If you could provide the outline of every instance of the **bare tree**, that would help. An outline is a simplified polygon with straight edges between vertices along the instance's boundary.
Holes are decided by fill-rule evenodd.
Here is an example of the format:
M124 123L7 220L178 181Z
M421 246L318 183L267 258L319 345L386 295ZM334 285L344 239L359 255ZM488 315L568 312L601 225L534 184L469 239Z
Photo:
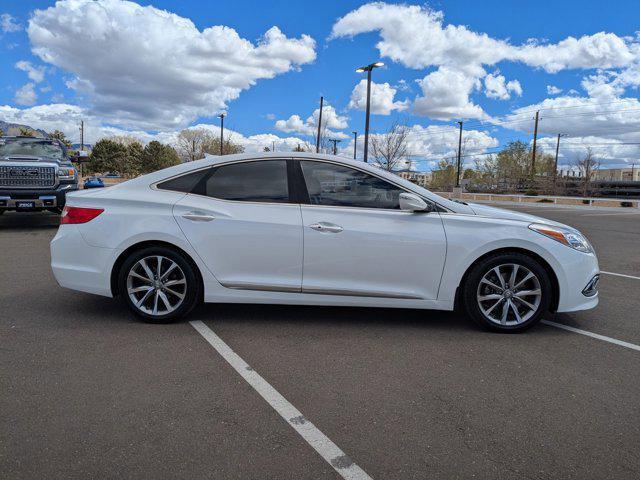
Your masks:
M583 195L586 196L590 190L592 178L597 170L599 169L600 163L594 156L591 147L587 147L585 155L581 158L577 158L575 164L583 180Z
M371 139L371 151L374 158L374 163L380 167L388 171L392 171L396 169L401 165L406 163L409 155L408 148L408 138L409 130L403 125L396 124L392 125L386 133L373 135Z
M192 161L204 158L205 154L204 146L213 142L213 136L206 129L186 129L181 131L176 140L176 149L184 161Z

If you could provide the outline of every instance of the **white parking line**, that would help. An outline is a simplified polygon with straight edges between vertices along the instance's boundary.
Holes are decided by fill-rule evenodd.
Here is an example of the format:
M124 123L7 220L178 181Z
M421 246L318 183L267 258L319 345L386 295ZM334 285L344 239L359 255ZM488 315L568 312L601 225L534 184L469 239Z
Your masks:
M546 320L542 320L541 323L558 328L590 337L637 351L640 351L640 345L633 344L628 342L626 342L613 338L580 329L562 324Z
M371 480L370 476L357 465L334 443L306 418L272 386L254 370L219 337L201 321L191 321L190 323L200 334L263 398L309 445L345 479L350 480Z
M635 216L640 215L640 213L636 212L621 212L617 213L591 213L581 214L580 216L584 217L587 216L625 216L630 215Z
M640 277L636 276L629 275L625 274L621 274L612 272L602 271L601 269L600 273L608 275L616 276L633 279L640 280Z

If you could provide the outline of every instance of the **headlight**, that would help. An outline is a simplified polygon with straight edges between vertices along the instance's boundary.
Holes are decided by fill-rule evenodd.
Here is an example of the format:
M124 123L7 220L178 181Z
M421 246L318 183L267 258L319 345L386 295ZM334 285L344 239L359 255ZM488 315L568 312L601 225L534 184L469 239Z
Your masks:
M532 224L528 226L530 229L557 241L578 251L585 253L591 253L594 251L592 246L584 236L578 232L543 224Z
M61 179L74 179L75 175L75 168L64 167L58 169L58 177Z

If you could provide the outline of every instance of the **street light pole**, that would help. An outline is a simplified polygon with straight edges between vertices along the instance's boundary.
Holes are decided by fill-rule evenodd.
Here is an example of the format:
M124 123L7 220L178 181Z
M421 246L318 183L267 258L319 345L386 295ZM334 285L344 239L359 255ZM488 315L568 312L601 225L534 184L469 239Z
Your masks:
M459 143L458 147L457 164L457 166L456 187L460 187L460 182L461 160L461 151L462 135L463 123L462 121L458 121L459 127Z
M354 148L353 155L354 161L356 158L357 146L357 142L358 132L356 131L351 132L354 134Z
M322 110L323 112L323 96L321 96L320 99L320 105L318 121L317 135L316 146L316 153L319 153L321 136Z
M369 134L370 112L371 81L371 73L374 68L380 67L385 64L382 62L376 62L359 68L355 71L359 73L367 72L367 91L366 110L365 129L364 152L364 163L368 162L368 142Z
M220 154L222 157L223 153L224 139L223 135L224 131L224 119L225 115L226 114L222 113L218 116L221 120L221 124L220 139Z

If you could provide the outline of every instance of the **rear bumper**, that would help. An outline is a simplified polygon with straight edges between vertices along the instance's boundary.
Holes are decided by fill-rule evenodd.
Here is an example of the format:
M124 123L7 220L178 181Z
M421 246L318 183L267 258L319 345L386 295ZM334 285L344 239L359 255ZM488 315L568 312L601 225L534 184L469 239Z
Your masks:
M64 207L66 200L66 193L78 190L78 185L74 183L62 183L55 189L36 189L32 190L26 189L4 190L0 189L0 208L10 210L19 208L18 202L34 202L34 209L47 208Z
M60 286L71 289L89 293L112 297L110 278L111 266L119 254L119 250L91 246L87 244L76 225L61 225L50 245L51 255L51 265L54 276Z

